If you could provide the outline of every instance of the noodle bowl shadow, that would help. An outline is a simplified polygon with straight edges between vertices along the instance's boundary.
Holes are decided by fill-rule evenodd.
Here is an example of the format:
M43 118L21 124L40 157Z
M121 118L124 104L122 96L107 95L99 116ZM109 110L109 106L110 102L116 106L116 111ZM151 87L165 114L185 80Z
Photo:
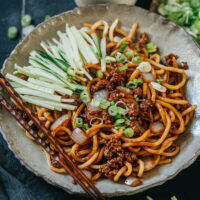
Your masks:
M199 75L198 68L200 65L200 51L196 42L180 27L167 19L145 10L137 7L122 5L114 5L99 5L82 8L78 8L72 11L62 13L52 18L37 26L35 30L19 43L5 62L2 70L4 74L13 72L15 62L19 65L27 65L29 52L34 49L40 49L40 42L48 40L56 36L56 30L64 31L66 23L80 27L85 23L92 23L98 20L103 19L110 23L114 21L114 19L119 18L122 27L125 31L130 29L132 24L135 22L139 23L139 31L146 32L150 38L159 48L160 53L162 57L171 53L179 55L179 60L188 62L190 68L187 72L189 79L186 88L187 98L191 104L195 104L200 105L200 94L197 83ZM200 153L200 134L199 130L200 122L199 116L200 110L197 109L195 116L190 124L187 128L186 132L180 136L177 142L181 145L180 153L173 159L172 163L164 166L159 166L145 174L143 178L143 184L137 187L131 187L118 183L114 183L109 180L101 179L95 184L103 194L107 196L128 195L136 193L161 184L177 175L180 171L192 164ZM10 148L18 159L31 171L37 175L42 177L48 182L65 190L70 193L84 193L80 187L72 184L72 178L68 175L57 174L51 171L48 167L45 156L38 145L27 138L24 132L4 109L0 108L0 119L1 131Z

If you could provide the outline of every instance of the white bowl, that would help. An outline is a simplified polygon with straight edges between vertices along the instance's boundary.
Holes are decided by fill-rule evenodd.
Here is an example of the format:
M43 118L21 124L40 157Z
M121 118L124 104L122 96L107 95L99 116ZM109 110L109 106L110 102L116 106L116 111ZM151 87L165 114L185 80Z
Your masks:
M75 0L75 1L77 5L83 7L81 6L85 6L95 4L102 4L109 3L124 4L131 5L135 5L135 4L137 0Z

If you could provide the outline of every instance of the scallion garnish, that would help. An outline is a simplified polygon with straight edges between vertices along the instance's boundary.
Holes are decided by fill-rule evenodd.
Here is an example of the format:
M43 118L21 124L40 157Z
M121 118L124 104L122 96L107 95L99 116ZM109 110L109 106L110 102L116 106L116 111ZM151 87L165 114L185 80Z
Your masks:
M134 136L134 130L131 128L126 128L123 132L123 134L126 136L124 137L130 138Z
M46 15L45 18L45 20L48 20L51 16L50 15Z
M82 91L80 95L81 100L85 103L88 103L90 100L89 93L86 91Z
M134 55L134 51L132 50L128 50L130 51L127 51L125 55L129 58L133 57Z
M162 83L163 80L161 79L156 79L156 83L160 83L158 84Z
M81 117L77 117L79 118L76 118L76 126L80 128L83 127L83 119Z
M95 107L99 107L100 103L100 99L95 99L93 98L90 104L91 106Z
M31 15L27 14L23 16L21 20L21 24L23 27L28 26L31 24L32 19Z
M89 127L88 123L84 123L86 124L83 124L83 126L87 131L89 128Z
M135 99L137 103L140 99L138 98L140 97L137 97Z
M142 60L140 56L137 56L132 58L132 62L134 62L138 63L142 62Z
M97 78L102 79L103 77L103 72L100 70L99 69L96 73Z
M116 126L123 126L123 125L125 121L124 119L117 119L114 124Z
M126 65L124 65L120 67L119 70L122 71L128 69L128 66Z
M114 116L115 119L121 119L122 116L120 114L116 114L118 115Z
M11 39L15 39L17 37L18 31L17 27L13 26L11 26L10 28L9 26L8 33L8 38Z
M119 50L121 54L122 53L123 53L125 49L128 44L128 43L129 42L126 41L122 42L122 43Z
M114 106L110 106L108 110L109 115L111 116L115 116L119 113L118 112L117 106L113 105Z
M123 63L127 62L127 57L123 54L119 52L117 52L116 57L116 61L120 63Z
M126 85L126 87L135 89L136 88L143 83L143 79L141 78L136 78L138 79L133 79L133 81L129 81Z
M141 51L142 50L138 47L136 47L136 50L139 54Z
M126 115L128 112L126 109L119 107L117 107L118 114L122 115Z
M100 108L105 109L109 108L107 107L110 106L110 102L105 99L101 99L100 102Z
M147 43L145 47L146 47L146 48L149 53L153 53L157 51L157 46L152 42L148 43Z
M111 104L111 106L115 105L114 101L113 101L109 103Z

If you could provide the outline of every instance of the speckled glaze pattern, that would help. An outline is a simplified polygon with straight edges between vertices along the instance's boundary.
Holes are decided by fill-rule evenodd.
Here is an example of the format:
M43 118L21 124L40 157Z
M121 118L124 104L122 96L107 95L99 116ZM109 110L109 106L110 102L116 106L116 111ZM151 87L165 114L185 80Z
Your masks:
M187 70L188 78L186 89L187 99L193 104L200 105L200 92L197 80L199 80L200 76L199 70L200 64L200 50L198 46L194 41L182 28L170 21L162 17L138 7L122 5L99 5L82 8L76 8L75 10L63 13L52 18L37 26L36 29L20 42L5 62L2 70L5 75L8 72L13 72L14 62L22 66L27 64L29 52L34 49L40 49L39 42L49 40L53 37L56 37L56 30L64 31L66 23L80 27L85 23L92 23L98 20L103 19L110 23L116 18L119 18L121 27L128 31L133 23L139 22L139 31L145 31L153 42L157 45L162 56L172 53L179 55L179 60L188 62L191 69ZM177 175L182 170L192 164L200 153L200 110L198 108L194 118L187 128L186 132L180 136L177 142L181 145L180 153L173 160L171 164L158 167L147 173L142 177L143 184L137 187L132 188L122 184L111 182L113 181L102 179L95 184L101 192L106 196L129 195L136 193L161 184ZM65 190L70 193L80 193L84 194L83 190L77 185L72 185L72 178L68 175L63 175L52 172L48 167L45 156L41 149L38 145L27 138L24 132L4 109L0 108L0 121L1 131L10 148L21 162L25 166L35 174L42 177L48 182Z

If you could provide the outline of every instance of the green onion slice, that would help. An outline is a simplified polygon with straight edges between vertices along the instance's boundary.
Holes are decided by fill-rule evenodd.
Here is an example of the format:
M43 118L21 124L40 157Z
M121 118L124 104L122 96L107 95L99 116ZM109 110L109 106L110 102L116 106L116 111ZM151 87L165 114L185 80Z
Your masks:
M126 85L126 87L135 89L136 88L143 83L143 79L141 78L137 78L139 79L133 79L133 81L129 81Z
M117 52L116 57L116 61L120 63L123 63L127 62L127 57L123 54L119 52Z
M11 26L10 28L9 26L8 33L8 38L11 39L15 39L17 36L18 35L18 31L17 27L13 26Z
M132 58L132 62L134 62L138 63L142 62L142 60L140 56L137 56Z
M109 115L111 116L115 116L119 113L118 112L117 106L113 105L114 106L110 106L108 110Z
M122 42L122 43L119 50L121 54L122 53L123 53L125 49L128 44L128 43L129 42L126 41Z
M120 67L119 70L122 71L128 69L128 66L126 65L124 65Z
M123 134L126 136L124 137L130 138L134 136L134 130L131 128L126 128L123 132Z
M31 15L27 14L23 16L21 20L21 24L23 27L28 26L31 24L32 19Z
M76 126L80 128L83 127L83 119L81 117L77 117L79 118L76 118Z
M90 99L88 91L82 91L80 95L81 100L85 103L86 103L90 102Z
M133 57L134 55L134 51L132 50L128 50L130 51L127 51L125 55L129 58Z

